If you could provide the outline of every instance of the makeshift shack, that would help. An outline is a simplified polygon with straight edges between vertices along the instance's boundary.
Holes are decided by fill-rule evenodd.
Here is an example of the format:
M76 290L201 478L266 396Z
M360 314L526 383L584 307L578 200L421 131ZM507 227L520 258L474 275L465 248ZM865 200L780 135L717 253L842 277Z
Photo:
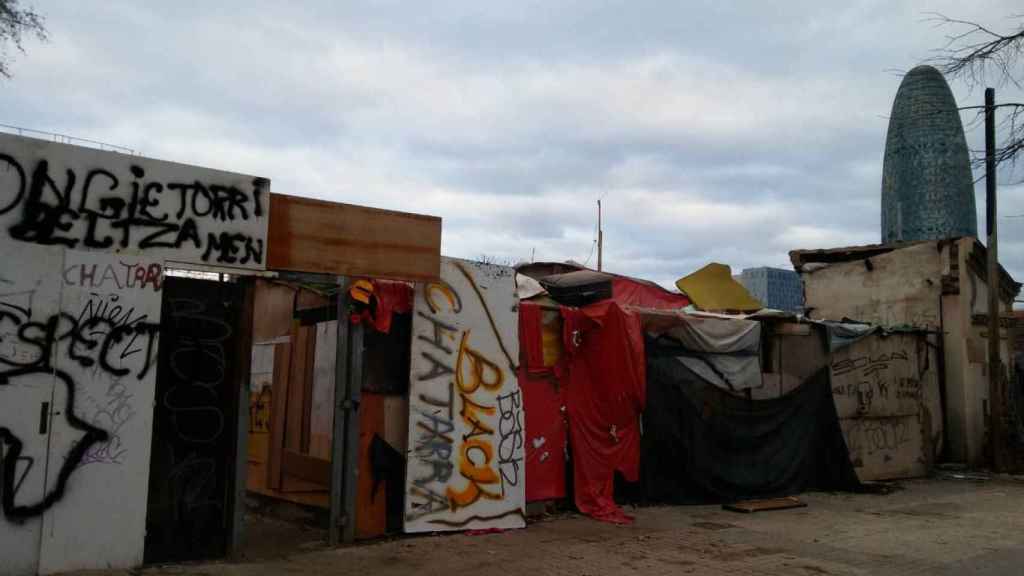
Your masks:
M943 240L860 246L818 250L794 250L789 255L804 284L806 313L809 318L837 321L847 319L887 327L905 326L943 335L934 344L939 347L937 360L939 384L943 391L948 459L974 465L985 462L987 453L989 398L987 347L987 295L990 285L997 284L1001 309L1000 352L1003 360L999 369L1008 372L1011 357L1009 329L1013 322L1012 304L1021 287L1000 266L998 282L989 282L985 247L972 237Z

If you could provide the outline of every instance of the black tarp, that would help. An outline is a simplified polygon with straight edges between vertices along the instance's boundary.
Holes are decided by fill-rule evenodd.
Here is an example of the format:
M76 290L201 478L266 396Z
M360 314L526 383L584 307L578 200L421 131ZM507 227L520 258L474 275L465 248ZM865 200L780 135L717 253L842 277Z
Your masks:
M647 403L643 418L643 434L641 446L641 482L645 500L652 502L681 503L720 502L791 495L810 490L856 490L860 486L850 461L831 393L828 366L824 367L807 381L785 396L766 400L752 400L731 394L703 380L674 357L684 352L671 340L647 338Z

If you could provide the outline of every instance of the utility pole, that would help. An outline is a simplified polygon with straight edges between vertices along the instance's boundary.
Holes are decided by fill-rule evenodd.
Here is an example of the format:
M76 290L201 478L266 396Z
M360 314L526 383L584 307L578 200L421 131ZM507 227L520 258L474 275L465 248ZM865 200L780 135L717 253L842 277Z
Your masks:
M1001 280L999 272L997 246L996 162L995 117L994 88L986 88L985 93L985 147L986 183L987 279L988 309L988 369L989 391L989 424L993 471L998 472L1002 469L1004 435L1002 430L1004 406L1001 382L1003 370L1000 352L1001 337L1000 332L1000 296Z
M599 198L597 202L598 206L598 262L597 267L598 271L602 271L603 243L603 232L601 218L601 201Z

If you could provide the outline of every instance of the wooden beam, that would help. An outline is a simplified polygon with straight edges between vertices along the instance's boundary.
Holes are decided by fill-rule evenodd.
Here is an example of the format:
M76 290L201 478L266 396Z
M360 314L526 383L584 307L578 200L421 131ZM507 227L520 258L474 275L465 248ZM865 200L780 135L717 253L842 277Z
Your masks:
M305 451L303 440L308 438L307 422L308 408L307 386L312 366L308 364L309 355L311 327L299 325L298 321L294 321L292 335L291 363L286 400L287 410L284 445L288 449L299 452Z
M251 376L251 361L253 348L255 287L253 282L242 279L241 284L243 295L238 321L239 329L234 351L237 370L234 384L237 395L237 419L235 445L235 460L232 477L233 485L229 501L231 513L231 528L228 535L227 552L232 557L238 558L243 553L245 532L245 498L248 468L249 408L249 396Z
M271 193L267 261L269 269L420 281L438 279L440 272L441 219L437 217L392 211Z
M288 387L290 375L291 344L287 343L275 344L274 355L274 368L271 403L270 444L268 456L267 475L266 487L275 490L280 490L282 476L281 472L282 454L284 447L287 410Z
M283 455L283 465L282 469L284 474L320 484L327 488L330 482L331 466L331 461L314 457L291 450L285 449Z

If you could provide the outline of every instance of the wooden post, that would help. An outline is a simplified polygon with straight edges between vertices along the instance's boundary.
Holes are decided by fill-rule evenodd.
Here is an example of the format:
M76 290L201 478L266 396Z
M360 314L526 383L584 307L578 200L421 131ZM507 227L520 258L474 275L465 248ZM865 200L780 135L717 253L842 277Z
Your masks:
M997 212L995 143L995 118L994 89L988 87L985 92L985 136L986 194L988 317L988 370L989 392L989 423L993 471L997 472L1002 471L1004 435L1002 429L1004 406L1001 383L1002 369L1000 350L1000 289L1001 280L999 272L997 245Z
M236 344L235 361L238 367L235 385L237 389L237 423L235 443L235 457L232 492L229 497L231 509L231 529L228 536L227 551L228 555L235 558L240 557L243 550L244 537L248 460L249 412L250 407L249 398L253 333L253 313L255 284L249 279L242 277L239 281L243 296L240 313L236 316L240 330Z
M340 542L342 528L347 519L343 507L343 497L345 469L345 435L348 413L346 406L349 369L348 370L349 352L348 289L349 283L347 277L338 277L338 294L336 300L338 309L337 328L335 384L334 401L335 403L331 449L330 510L328 537L328 545L335 546Z
M343 506L346 520L343 525L342 538L345 543L353 543L355 539L357 522L356 516L358 487L360 439L360 417L361 391L363 379L364 324L350 326L350 351L348 392L346 404L347 408L344 454L344 465Z

